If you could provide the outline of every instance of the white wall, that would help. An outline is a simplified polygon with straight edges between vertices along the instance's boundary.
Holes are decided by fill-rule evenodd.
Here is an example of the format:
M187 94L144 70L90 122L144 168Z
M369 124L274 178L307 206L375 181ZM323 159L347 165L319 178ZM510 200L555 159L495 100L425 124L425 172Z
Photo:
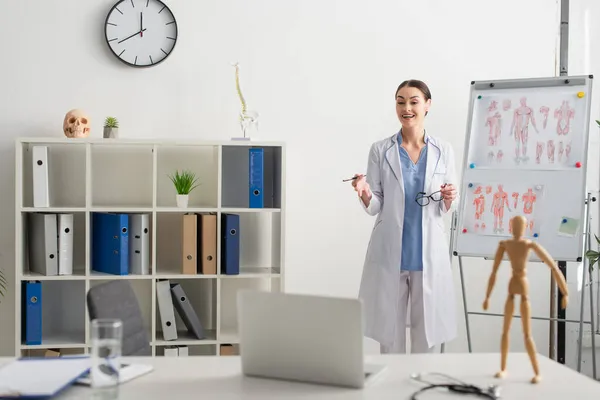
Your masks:
M308 0L302 2L222 0L189 1L173 0L167 1L178 20L180 38L172 56L160 66L144 70L128 68L111 56L103 39L103 21L114 0L84 1L66 0L2 2L0 13L0 36L13 39L3 41L5 59L0 65L2 95L0 99L0 169L7 172L1 175L0 246L0 260L11 280L14 251L13 139L18 136L62 136L62 117L71 108L83 108L93 120L93 136L100 137L103 117L114 114L121 119L121 137L135 138L172 136L203 139L226 139L239 134L236 118L239 106L235 91L232 61L241 62L242 86L250 108L260 111L260 139L285 140L288 144L287 287L288 291L356 296L366 247L373 220L362 212L350 187L340 180L365 169L369 144L398 130L393 94L398 83L407 78L423 79L430 85L434 100L426 128L452 142L458 161L462 159L468 96L471 80L553 76L556 72L559 2L543 0L507 0L491 6L478 0L421 2L382 0L369 2ZM479 310L491 264L481 260L465 260L470 309ZM474 351L498 351L500 319L472 317ZM538 267L531 270L534 315L548 315L548 271ZM13 302L9 297L0 304L0 354L12 354ZM459 280L456 276L460 337L446 347L448 351L466 351ZM547 323L533 322L539 352L547 353ZM491 302L492 311L501 312L506 268ZM523 350L517 319L511 349ZM491 326L498 334L485 338L480 329Z

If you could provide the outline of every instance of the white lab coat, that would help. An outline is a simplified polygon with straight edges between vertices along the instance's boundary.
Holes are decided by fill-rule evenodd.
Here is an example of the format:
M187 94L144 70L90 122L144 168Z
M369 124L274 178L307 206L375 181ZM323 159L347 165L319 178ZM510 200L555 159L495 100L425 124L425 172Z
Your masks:
M370 151L366 176L373 196L368 207L359 199L360 204L369 215L377 215L366 254L359 294L364 304L365 316L365 335L386 346L391 346L396 336L400 274L405 197L397 134L372 144ZM447 212L453 210L458 202L456 197L450 210L446 209L444 202L432 202L423 208L423 285L425 329L429 347L450 341L456 337L455 297L448 241L446 237L443 216ZM428 150L424 191L428 194L439 190L443 183L452 183L459 191L455 173L454 152L449 144L427 134Z

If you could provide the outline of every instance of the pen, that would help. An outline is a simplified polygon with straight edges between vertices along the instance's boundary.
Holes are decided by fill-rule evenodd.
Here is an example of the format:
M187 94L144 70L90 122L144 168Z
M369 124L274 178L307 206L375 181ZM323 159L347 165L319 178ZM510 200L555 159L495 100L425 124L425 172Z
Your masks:
M359 178L358 176L354 176L354 177L346 179L343 180L343 182L351 181L356 179ZM363 176L366 177L366 175Z

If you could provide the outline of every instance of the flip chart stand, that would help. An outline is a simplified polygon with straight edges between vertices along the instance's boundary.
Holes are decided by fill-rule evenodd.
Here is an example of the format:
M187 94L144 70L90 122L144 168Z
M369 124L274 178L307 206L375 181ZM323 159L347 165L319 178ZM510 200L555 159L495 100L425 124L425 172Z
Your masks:
M565 344L564 323L579 323L578 353L577 362L577 371L581 373L583 340L583 327L585 323L590 325L593 371L593 378L597 379L595 338L594 325L594 313L593 280L591 272L589 269L589 262L585 255L586 252L591 249L590 214L590 203L597 200L588 192L585 202L585 223L583 231L581 234L585 240L583 241L585 247L582 251L582 264L583 268L581 280L580 315L579 320L573 320L564 318L555 318L531 316L531 320L541 320L557 322L562 324L563 333L559 333L559 339L564 343L559 343L558 347L564 350ZM475 315L504 317L504 314L469 311L467 303L465 282L463 269L462 256L458 255L459 268L467 338L468 350L471 354L472 348L469 315ZM589 321L584 320L585 287L588 280L590 299ZM452 217L450 247L452 250L454 242L457 220L457 211L454 211ZM558 261L562 273L566 276L566 262ZM561 308L562 294L557 295L557 309L563 311ZM521 315L513 315L513 318L518 319ZM452 252L450 257L457 255L457 252ZM444 351L444 345L442 345L442 354ZM562 360L564 364L564 354Z

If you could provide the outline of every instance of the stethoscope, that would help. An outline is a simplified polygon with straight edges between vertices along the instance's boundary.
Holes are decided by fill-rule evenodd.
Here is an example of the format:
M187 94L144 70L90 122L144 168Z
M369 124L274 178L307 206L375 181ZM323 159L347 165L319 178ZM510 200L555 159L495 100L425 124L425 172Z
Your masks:
M411 396L411 400L417 400L417 395L431 389L438 388L445 388L452 392L460 394L471 395L492 400L498 400L500 397L500 387L497 385L490 385L486 388L482 388L459 380L448 375L440 373L431 373L428 375L435 375L443 377L454 382L450 383L435 383L426 381L420 373L412 373L409 378L428 385L416 392Z

